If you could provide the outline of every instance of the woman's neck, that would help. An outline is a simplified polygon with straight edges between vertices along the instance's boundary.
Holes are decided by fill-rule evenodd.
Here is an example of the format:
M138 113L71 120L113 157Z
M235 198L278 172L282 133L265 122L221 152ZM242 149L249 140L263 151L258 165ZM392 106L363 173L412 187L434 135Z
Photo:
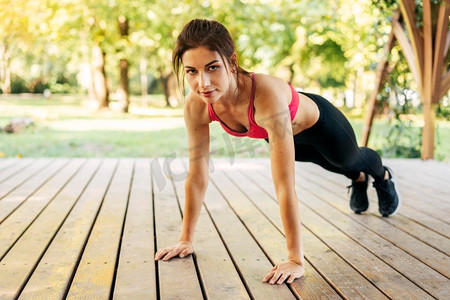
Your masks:
M237 77L234 76L231 82L229 90L227 94L223 96L221 104L226 107L234 107L246 104L249 102L251 92L252 84L252 79L242 74Z

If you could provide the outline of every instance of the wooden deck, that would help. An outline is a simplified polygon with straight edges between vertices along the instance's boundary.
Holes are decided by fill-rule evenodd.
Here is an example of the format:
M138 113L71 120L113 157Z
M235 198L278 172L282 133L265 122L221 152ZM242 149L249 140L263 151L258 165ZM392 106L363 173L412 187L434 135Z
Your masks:
M183 212L185 161L162 159L43 159L0 159L0 299L250 299L360 299L450 299L450 217L449 164L415 160L390 160L386 162L398 173L404 203L398 215L382 219L377 212L376 193L370 188L371 205L368 214L357 215L350 212L346 187L349 183L345 177L327 172L313 164L297 164L297 192L299 196L307 265L306 276L290 285L271 286L261 281L274 263L286 259L285 240L267 159L242 160L215 159L212 164L211 180L196 231L196 254L187 258L154 263L154 249L177 242Z

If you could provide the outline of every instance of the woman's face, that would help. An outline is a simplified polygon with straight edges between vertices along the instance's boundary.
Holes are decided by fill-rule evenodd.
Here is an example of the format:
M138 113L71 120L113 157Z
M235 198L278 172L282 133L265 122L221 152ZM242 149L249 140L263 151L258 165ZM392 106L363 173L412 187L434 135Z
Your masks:
M190 49L183 54L182 59L185 74L189 87L207 103L215 103L230 91L230 88L232 77L230 73L230 67L227 63L223 61L219 53L215 51L212 51L204 47L200 47L198 48Z

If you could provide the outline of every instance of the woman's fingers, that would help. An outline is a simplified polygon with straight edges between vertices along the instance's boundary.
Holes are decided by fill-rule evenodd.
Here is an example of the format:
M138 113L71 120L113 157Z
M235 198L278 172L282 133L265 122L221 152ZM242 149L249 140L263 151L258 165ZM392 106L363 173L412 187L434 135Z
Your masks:
M186 256L190 254L190 252L189 248L187 248L185 249L181 252L179 256L181 257L179 258L184 258Z
M263 278L263 282L268 282L273 276L275 274L275 270L273 269Z
M163 257L170 251L169 248L164 248L162 249L161 249L157 252L155 256L155 260L159 260Z
M279 264L272 268L270 272L264 277L263 282L267 282L270 284L283 284L284 282L288 283L292 283L296 278L300 278L303 274L305 269L301 266L293 262L287 262L285 263Z
M155 260L160 260L161 258L164 262L165 261L169 260L174 257L179 256L182 258L194 252L193 251L192 245L187 244L183 244L181 245L177 244L176 246L169 247L161 249L155 254Z
M291 275L285 274L281 274L281 275L276 283L280 285L280 284L284 283L284 281Z
M291 276L290 274L289 280L288 278L287 283L292 283L296 278L296 277L293 273Z
M273 284L277 283L280 278L281 280L281 278L283 274L284 273L279 272L275 272L274 276L272 278L269 282L269 284Z
M174 257L179 255L181 251L180 249L173 249L173 250L167 253L168 254L164 256L163 261L166 261Z

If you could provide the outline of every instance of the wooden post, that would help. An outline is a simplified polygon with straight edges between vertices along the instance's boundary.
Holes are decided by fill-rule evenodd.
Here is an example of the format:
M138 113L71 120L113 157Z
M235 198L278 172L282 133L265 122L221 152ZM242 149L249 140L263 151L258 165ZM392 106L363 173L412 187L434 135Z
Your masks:
M421 158L424 160L433 159L434 155L434 138L435 124L435 120L436 104L432 103L430 98L430 100L425 100L423 104L424 121L424 125L422 133L422 149Z
M401 47L416 82L420 97L423 104L424 116L424 124L422 138L422 159L432 159L434 155L434 140L436 104L447 92L450 86L450 72L444 62L446 56L449 48L450 36L448 28L450 7L450 0L444 0L438 7L429 0L423 0L423 27L417 27L415 10L416 4L414 0L399 0L399 7L408 32L407 36L398 19L393 18L392 30L389 43L391 41L391 37L396 39ZM370 128L372 123L376 101L376 95L378 94L383 78L383 72L388 62L384 59L380 64L377 73L377 86L369 101L369 109L364 129L362 144L366 147L370 132ZM433 19L432 9L437 9L437 16L435 21Z
M395 39L394 32L392 29L387 42L384 49L384 56L380 63L378 64L377 69L376 82L376 86L369 99L367 113L363 129L362 141L361 142L362 146L367 146L370 134L374 116L376 112L377 96L382 86L385 77L388 64L389 55L394 45ZM393 19L393 24L399 20L400 16L400 12L398 10Z

